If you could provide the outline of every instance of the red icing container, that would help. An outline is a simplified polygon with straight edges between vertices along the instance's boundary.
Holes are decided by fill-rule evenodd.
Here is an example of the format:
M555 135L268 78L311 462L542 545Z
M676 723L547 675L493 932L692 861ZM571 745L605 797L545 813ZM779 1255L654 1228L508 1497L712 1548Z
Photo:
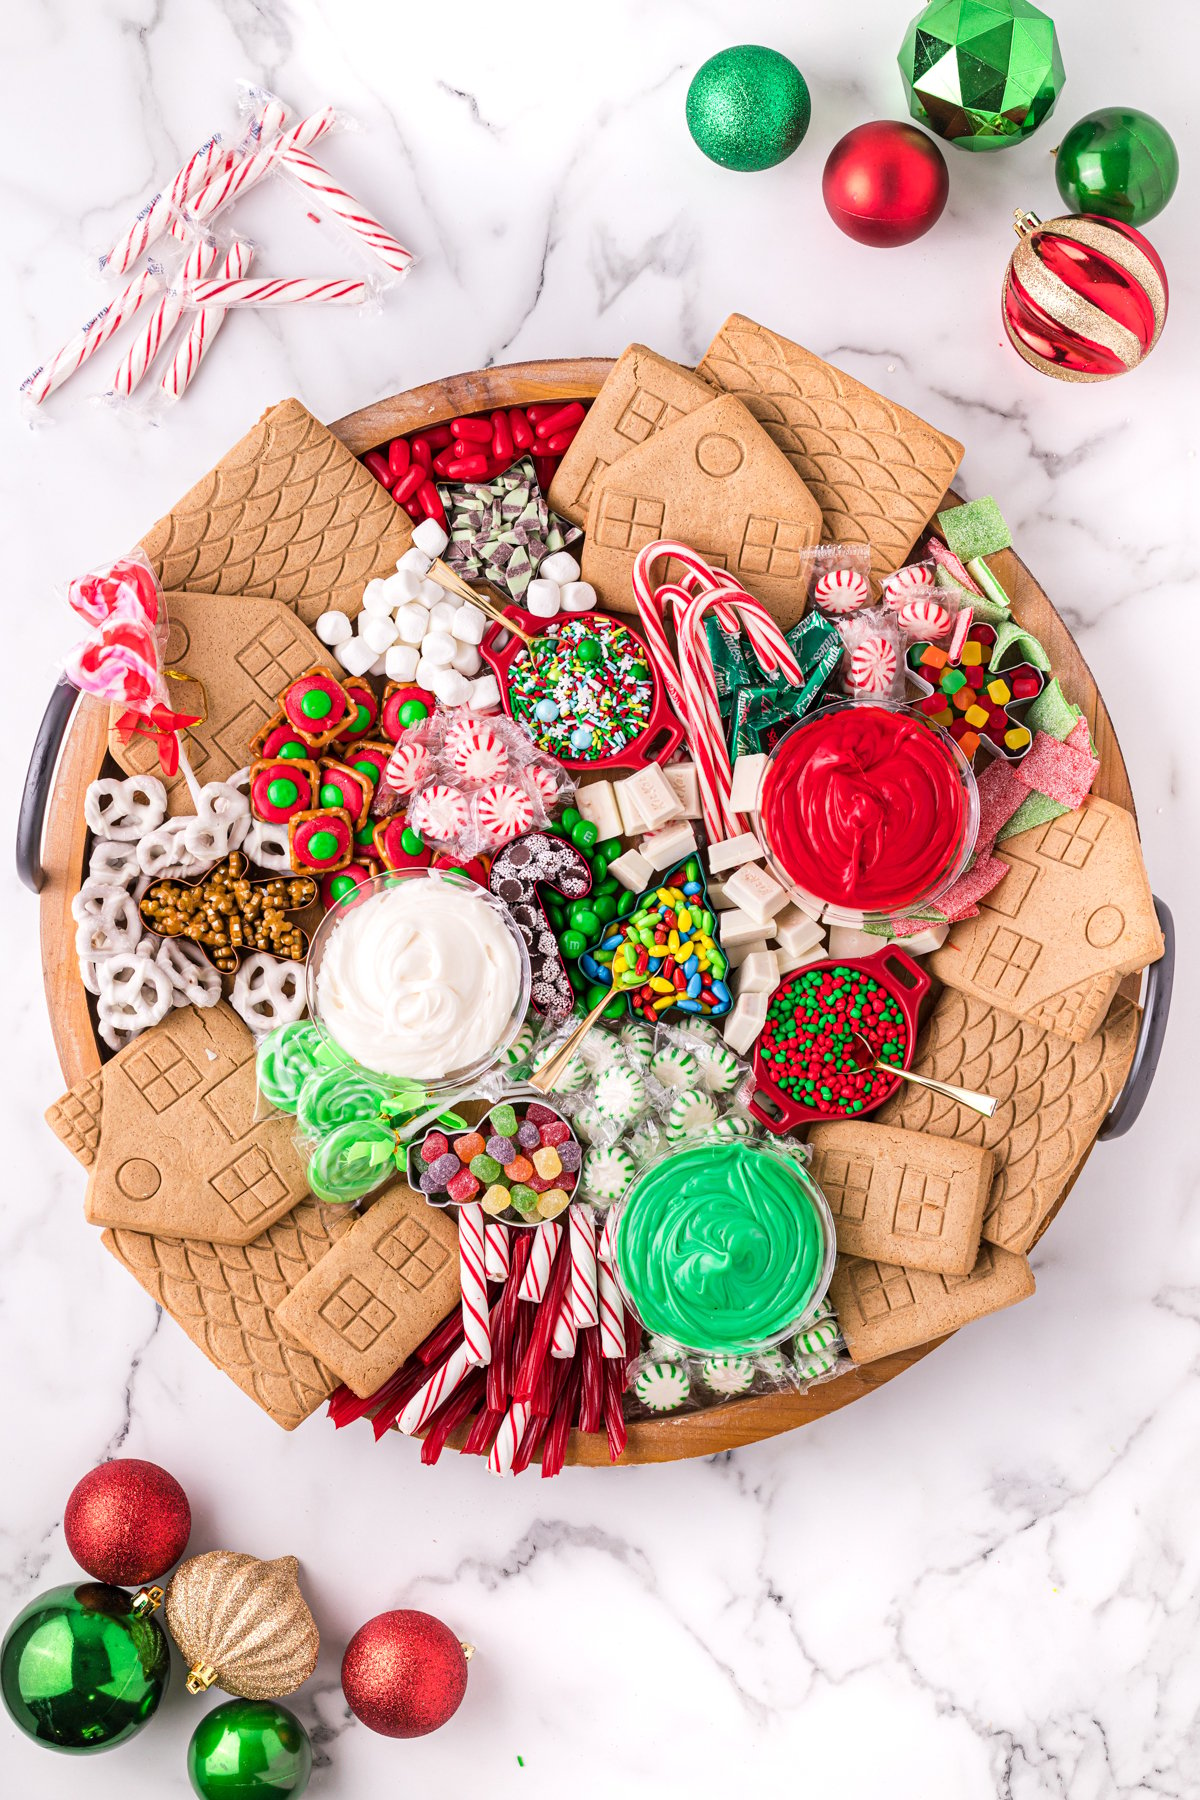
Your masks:
M771 752L760 801L760 826L771 858L788 883L814 899L847 912L894 916L930 902L957 878L973 849L978 825L978 799L970 769L947 735L897 704L876 700L828 706L797 723Z

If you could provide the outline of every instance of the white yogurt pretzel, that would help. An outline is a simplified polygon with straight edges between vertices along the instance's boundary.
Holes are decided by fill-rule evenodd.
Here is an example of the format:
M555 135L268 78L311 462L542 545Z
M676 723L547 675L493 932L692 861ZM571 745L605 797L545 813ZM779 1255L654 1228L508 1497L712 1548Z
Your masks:
M198 1007L210 1007L221 999L222 985L219 973L209 962L198 945L185 938L165 938L152 951L155 962L166 974L172 985L174 1006L194 1005Z
M80 957L105 957L115 954L133 952L142 934L142 923L136 902L125 889L109 884L109 893L101 900L97 911L87 910L79 920L76 936L76 949ZM79 901L84 893L82 889L73 906ZM89 881L84 888L93 886Z
M287 825L266 821L252 820L243 843L244 850L251 862L272 873L290 873L292 869L291 851Z
M306 1009L305 970L302 962L281 959L260 952L244 959L234 978L231 999L232 1006L256 1034L267 1032L279 1025L300 1020Z
M167 796L163 784L156 779L132 776L124 779L102 778L90 783L85 796L84 809L86 823L97 836L135 842L163 822L167 812Z
M109 1026L113 1032L131 1036L159 1022L171 1008L173 993L170 977L152 957L129 952L111 955L98 964L99 991L97 1011L101 1026Z
M90 877L126 887L139 876L140 869L137 856L137 845L131 840L96 838L93 843L88 866Z
M89 875L71 901L71 914L77 925L86 921L98 922L102 919L106 902L111 903L110 911L115 909L121 896L128 897L124 884L97 876Z
M202 873L208 865L205 859L193 855L187 848L185 838L186 827L191 821L189 817L177 816L165 820L140 838L137 847L138 863L143 875L155 880L173 876L189 876Z

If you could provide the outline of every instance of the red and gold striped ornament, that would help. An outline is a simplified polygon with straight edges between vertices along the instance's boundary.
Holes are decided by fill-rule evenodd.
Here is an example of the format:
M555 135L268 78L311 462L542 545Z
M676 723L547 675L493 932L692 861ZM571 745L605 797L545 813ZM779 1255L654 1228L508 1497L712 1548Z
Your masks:
M1002 309L1008 338L1025 361L1041 372L1064 381L1087 382L1109 379L1137 366L1153 349L1161 334L1168 310L1168 278L1158 255L1142 233L1117 221L1093 215L1059 217L1044 223L1033 213L1015 213L1015 228L1021 241L1011 258L1004 282Z

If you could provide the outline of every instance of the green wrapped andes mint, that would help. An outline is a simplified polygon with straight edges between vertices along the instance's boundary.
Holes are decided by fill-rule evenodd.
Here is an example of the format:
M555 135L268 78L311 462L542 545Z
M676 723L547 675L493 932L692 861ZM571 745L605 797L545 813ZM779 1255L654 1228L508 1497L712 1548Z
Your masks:
M820 614L812 611L785 635L804 677L801 687L794 687L780 674L765 674L744 636L729 637L714 618L706 620L706 629L721 711L734 756L768 751L790 725L813 708L839 663L843 642L834 626Z
M291 1113L296 1111L301 1090L307 1078L320 1068L329 1068L337 1059L316 1025L310 1019L281 1024L265 1036L258 1045L256 1056L256 1072L259 1091L267 1102L278 1110Z
M330 1131L319 1140L309 1160L307 1178L310 1189L317 1199L329 1204L350 1204L377 1188L397 1170L398 1146L395 1132L380 1120L348 1120Z

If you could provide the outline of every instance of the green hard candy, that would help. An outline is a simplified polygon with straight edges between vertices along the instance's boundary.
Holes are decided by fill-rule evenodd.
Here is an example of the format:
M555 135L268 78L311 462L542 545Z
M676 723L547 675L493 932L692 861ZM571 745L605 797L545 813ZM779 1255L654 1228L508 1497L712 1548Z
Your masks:
M739 172L761 171L785 160L802 141L810 124L811 106L808 86L797 67L778 51L759 45L738 45L719 52L701 66L689 86L686 103L687 128L701 152L722 167Z
M139 1732L157 1710L169 1683L170 1663L165 1633L152 1616L135 1617L132 1596L122 1588L89 1581L52 1588L29 1603L12 1622L0 1648L0 1694L11 1718L25 1735L47 1748L83 1755L121 1745Z
M357 1120L336 1127L319 1140L310 1158L307 1171L308 1186L318 1199L328 1204L348 1204L364 1196L388 1178L398 1165L395 1133L379 1121Z
M1105 108L1086 115L1069 130L1056 153L1055 176L1062 199L1073 212L1100 215L1139 228L1159 214L1172 198L1178 181L1179 163L1175 143L1164 127L1149 114L1133 108Z
M307 1790L312 1766L311 1743L303 1726L292 1712L277 1702L235 1699L214 1707L197 1725L187 1749L187 1769L192 1788L201 1800L295 1800Z

